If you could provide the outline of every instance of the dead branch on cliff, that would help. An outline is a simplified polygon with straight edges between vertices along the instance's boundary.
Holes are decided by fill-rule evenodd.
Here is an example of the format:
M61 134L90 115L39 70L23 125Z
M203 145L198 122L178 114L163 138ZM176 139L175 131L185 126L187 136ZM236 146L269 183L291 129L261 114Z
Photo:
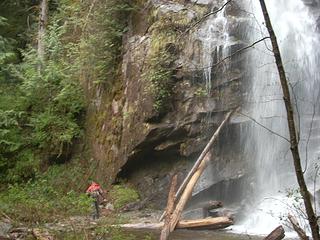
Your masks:
M213 15L214 15L220 12L229 4L234 0L229 0L225 3L221 6L221 7L214 11L212 11L208 13L203 16L198 20L195 22L188 28L183 32L182 36L187 33L192 29L201 23L210 16Z
M225 57L217 62L211 65L206 66L199 68L194 68L190 70L200 70L216 67L235 56L249 49L254 47L255 45L268 39L270 39L270 37L263 37L263 38L256 41L252 43L251 44L244 47Z

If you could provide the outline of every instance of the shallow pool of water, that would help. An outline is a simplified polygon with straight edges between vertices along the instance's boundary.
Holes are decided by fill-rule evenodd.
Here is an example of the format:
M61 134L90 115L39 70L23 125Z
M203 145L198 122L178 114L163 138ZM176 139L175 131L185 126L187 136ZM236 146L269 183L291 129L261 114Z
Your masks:
M264 238L262 237L235 234L224 231L209 231L201 230L197 231L193 230L176 230L171 234L169 239L172 240L259 240ZM159 239L159 232L150 232L134 231L130 231L130 233L136 236L141 239L143 239L146 235L150 234L148 235L154 239Z

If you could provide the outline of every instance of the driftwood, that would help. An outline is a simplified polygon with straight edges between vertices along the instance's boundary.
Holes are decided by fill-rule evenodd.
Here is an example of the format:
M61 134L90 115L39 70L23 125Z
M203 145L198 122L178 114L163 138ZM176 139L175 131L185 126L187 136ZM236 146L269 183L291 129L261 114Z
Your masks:
M36 228L32 230L32 233L34 237L38 240L53 240L54 238L54 237L50 235L47 231L43 231L37 228Z
M295 230L301 240L309 240L309 238L306 234L305 232L300 226L298 222L295 217L289 214L288 217L288 218L292 225L294 230Z
M225 228L233 224L233 220L231 218L227 217L216 217L214 218L210 218L191 220L182 220L177 224L176 228L181 229L220 229Z
M182 193L186 187L188 183L193 175L197 170L203 160L217 138L220 132L223 127L228 121L236 109L235 110L228 112L228 113L220 125L217 129L204 149L197 160L192 168L182 183L177 191L176 195L175 195L177 199ZM161 216L159 220L160 221L162 221L165 215L165 211Z
M191 196L194 187L207 165L211 157L211 153L207 153L207 154L199 166L197 170L191 178L186 187L172 215L170 225L170 232L172 232L175 228L177 224L180 219L182 212L187 202Z
M168 239L170 232L170 223L172 212L173 214L175 199L175 194L177 183L177 175L174 175L172 179L170 188L168 196L168 199L166 211L166 215L163 228L160 235L160 240L164 240Z
M265 240L280 240L284 238L285 236L285 232L282 226L281 225L279 226L272 231L266 238L263 239Z
M197 219L193 220L183 220L179 221L176 228L179 229L220 229L225 228L233 224L233 220L231 218L227 217L216 217L214 218ZM164 224L164 222L160 222L156 223L138 223L128 224L116 225L122 228L131 229L142 229L155 230L159 230L163 228Z

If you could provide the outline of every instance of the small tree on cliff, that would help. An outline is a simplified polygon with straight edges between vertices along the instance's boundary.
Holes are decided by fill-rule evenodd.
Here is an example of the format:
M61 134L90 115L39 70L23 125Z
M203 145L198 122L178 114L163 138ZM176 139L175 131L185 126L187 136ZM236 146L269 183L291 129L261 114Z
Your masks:
M294 119L293 106L291 99L288 82L283 64L282 59L277 40L267 9L266 5L264 0L259 0L265 21L267 29L269 33L271 41L273 51L276 63L280 81L283 93L283 97L287 114L287 121L289 130L290 142L290 149L293 157L293 161L295 169L296 176L299 186L300 192L302 196L306 210L307 215L312 234L314 240L320 240L319 231L319 227L317 222L317 218L314 211L309 193L304 177L301 165L301 161L297 137L296 124Z

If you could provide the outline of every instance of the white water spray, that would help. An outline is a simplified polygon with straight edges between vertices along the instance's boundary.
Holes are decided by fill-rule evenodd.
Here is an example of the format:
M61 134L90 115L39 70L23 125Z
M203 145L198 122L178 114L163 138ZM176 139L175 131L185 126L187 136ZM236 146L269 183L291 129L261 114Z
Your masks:
M247 209L243 209L246 217L233 228L237 231L253 234L267 234L281 223L280 217L286 217L288 213L297 214L299 219L303 215L301 202L297 201L295 197L287 198L288 193L297 188L291 153L289 147L287 122L281 87L270 42L267 40L256 45L247 52L249 61L244 66L249 87L243 108L243 113L249 120L250 126L244 129L242 134L246 139L243 150L249 163L248 172L252 172L252 180L249 186L243 186L253 190L246 200ZM320 189L316 184L314 187L314 177L317 171L316 164L320 155L320 109L319 105L320 75L320 42L315 17L310 13L310 9L300 0L268 0L266 3L277 38L290 85L295 111L298 133L300 138L299 145L303 167L306 171L305 176L311 191ZM204 77L208 94L212 86L212 64L229 55L228 50L235 40L228 32L228 18L224 11L220 11L217 16L210 17L197 32L198 36L203 45L203 55ZM267 36L268 36L260 6L258 0L245 0L237 2L249 19L246 33L242 34L248 38L247 46ZM211 173L207 171L197 187L196 193L208 187ZM216 59L212 56L215 51ZM301 224L305 224L302 217Z
M261 124L252 123L247 132L246 151L246 156L252 165L254 173L252 184L253 188L252 196L253 202L245 220L236 230L254 234L267 234L280 223L281 216L285 216L289 213L294 214L296 209L290 208L295 204L286 197L289 189L297 189L291 153L289 147L287 122L282 93L270 42L268 41L263 44L256 45L250 52L250 63L247 67L250 72L251 87L245 108L245 114ZM302 165L306 167L306 179L311 189L315 172L316 162L319 156L320 144L320 127L319 106L319 92L320 80L319 59L320 55L319 44L319 36L316 30L316 21L310 13L308 7L300 0L268 0L266 3L277 38L290 85L293 98L293 102L296 106L295 115L300 138L299 146L303 162ZM268 35L263 22L259 1L247 1L244 7L252 14L251 26L248 28L251 41L254 42Z

